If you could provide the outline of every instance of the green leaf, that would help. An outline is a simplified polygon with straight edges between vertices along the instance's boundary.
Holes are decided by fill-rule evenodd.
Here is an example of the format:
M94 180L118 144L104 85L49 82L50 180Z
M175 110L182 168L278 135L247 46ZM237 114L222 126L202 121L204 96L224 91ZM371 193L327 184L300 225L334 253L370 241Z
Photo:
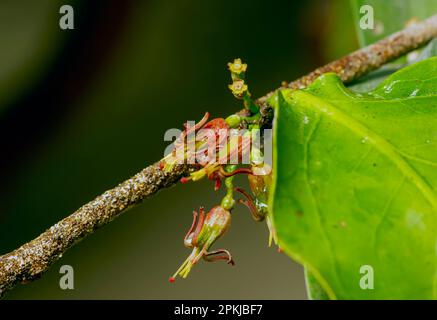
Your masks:
M331 298L352 299L426 299L437 298L437 82L437 58L431 58L398 71L386 79L373 91L363 94L347 90L335 74L325 74L304 90L282 90L268 100L275 108L274 133L274 174L270 206L281 246L287 254L304 265ZM362 289L360 285L364 275L360 273L361 266L372 266L374 273L374 289Z
M385 65L379 69L374 71L352 83L351 82L348 86L349 89L359 92L366 92L375 89L382 81L395 72L411 64L428 59L429 58L437 55L437 39L433 39L432 41L419 52L415 51L412 59L409 59L405 62L397 61L396 63L392 63Z
M317 280L314 276L314 275L310 273L306 268L305 271L305 275L307 291L308 296L310 300L327 300L330 298L329 297Z
M387 0L383 1L377 0L350 0L353 15L355 19L355 28L361 47L369 45L391 34L404 28L410 22L417 20L423 20L437 13L437 1L431 0ZM401 57L393 62L388 64L348 85L349 88L359 92L366 92L372 90L383 80L391 74L404 67L416 62L421 61L436 55L437 47L437 39L435 39L423 49L419 49ZM374 29L362 29L360 26L360 21L364 14L360 12L360 8L365 5L372 5L374 16Z

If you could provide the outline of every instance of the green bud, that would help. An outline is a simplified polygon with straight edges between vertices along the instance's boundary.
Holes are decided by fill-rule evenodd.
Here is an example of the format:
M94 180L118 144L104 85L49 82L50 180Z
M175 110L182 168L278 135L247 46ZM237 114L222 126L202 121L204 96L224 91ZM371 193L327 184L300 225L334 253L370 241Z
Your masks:
M234 128L238 127L242 120L242 118L238 115L234 114L229 116L228 116L225 120L229 127Z

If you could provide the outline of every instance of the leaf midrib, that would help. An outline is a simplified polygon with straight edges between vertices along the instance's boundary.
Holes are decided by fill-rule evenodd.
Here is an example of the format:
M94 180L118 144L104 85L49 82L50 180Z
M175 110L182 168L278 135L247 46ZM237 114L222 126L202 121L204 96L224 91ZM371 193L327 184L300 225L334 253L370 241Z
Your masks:
M385 139L371 129L361 123L354 118L346 114L331 104L310 93L297 90L291 93L292 98L299 101L299 105L311 109L315 109L353 132L361 138L368 137L368 143L370 143L378 150L387 156L390 160L394 162L399 169L420 191L433 208L433 209L437 211L437 197L432 189L419 173L415 171L397 149Z

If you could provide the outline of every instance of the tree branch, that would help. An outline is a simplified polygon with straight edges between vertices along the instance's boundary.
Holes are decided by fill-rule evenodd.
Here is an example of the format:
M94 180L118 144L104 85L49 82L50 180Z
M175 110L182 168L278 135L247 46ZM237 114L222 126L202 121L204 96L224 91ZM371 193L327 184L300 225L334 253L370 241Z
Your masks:
M174 184L182 177L186 175L194 168L187 165L177 165L169 172L163 172L157 163L146 168L131 178L112 189L107 191L82 207L47 230L38 237L15 250L0 257L0 298L4 295L6 291L18 283L25 283L37 279L69 248L87 235L92 233L98 228L106 224L134 205L151 196L160 190ZM414 49L425 44L437 35L437 14L427 20L404 29L372 45L352 53L342 58L322 67L299 79L284 86L285 87L297 89L306 87L322 74L328 72L333 72L339 75L343 82L347 83ZM261 107L262 117L260 123L263 127L271 126L273 114L271 107L266 103L267 98L275 92L271 92L257 101ZM246 109L239 112L245 114Z

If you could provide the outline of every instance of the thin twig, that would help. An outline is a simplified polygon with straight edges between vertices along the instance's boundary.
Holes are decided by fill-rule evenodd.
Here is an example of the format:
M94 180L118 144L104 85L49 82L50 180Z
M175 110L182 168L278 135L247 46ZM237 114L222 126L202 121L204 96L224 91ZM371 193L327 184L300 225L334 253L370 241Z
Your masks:
M182 177L188 174L193 168L187 165L177 165L169 172L164 172L157 163L144 169L133 177L101 195L82 207L47 230L38 237L15 250L0 257L0 298L4 295L6 291L18 283L24 283L37 279L69 248L87 235L115 218L127 209L156 193L160 190L174 184ZM437 35L437 14L427 20L409 27L386 38L372 45L357 51L318 69L286 86L290 88L303 88L307 86L323 73L334 72L345 82L349 82L414 49L425 44ZM273 111L266 101L273 92L257 100L261 107L262 116L260 124L265 127L271 125Z

